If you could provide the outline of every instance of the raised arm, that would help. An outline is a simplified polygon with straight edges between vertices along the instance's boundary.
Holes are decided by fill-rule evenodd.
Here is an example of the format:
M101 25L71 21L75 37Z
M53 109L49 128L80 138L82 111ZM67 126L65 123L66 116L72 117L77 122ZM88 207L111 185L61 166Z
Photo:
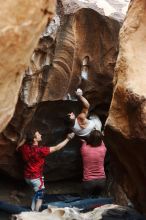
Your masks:
M61 149L76 135L73 133L69 133L71 134L68 134L66 139L55 146L51 147L50 148L50 153L52 153Z
M85 113L87 116L89 109L90 105L88 101L85 97L83 97L82 93L83 95L83 93L81 89L77 89L76 94L78 99L82 102L83 106L82 113Z
M86 98L81 95L79 96L78 96L80 100L81 100L83 104L83 108L89 109L90 105Z

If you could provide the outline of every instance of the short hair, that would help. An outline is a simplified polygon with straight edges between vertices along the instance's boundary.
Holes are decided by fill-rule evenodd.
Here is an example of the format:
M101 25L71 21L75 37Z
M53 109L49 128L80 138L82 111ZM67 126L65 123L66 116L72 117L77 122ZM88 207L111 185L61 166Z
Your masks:
M99 146L101 145L102 141L102 134L99 130L93 129L95 130L91 131L90 135L87 140L87 144L89 144L94 147Z
M34 144L33 143L33 139L34 141L35 133L39 130L31 130L27 132L26 137L26 143L30 145Z
M65 124L70 128L72 128L73 127L75 123L75 119L71 119L68 113L65 117Z

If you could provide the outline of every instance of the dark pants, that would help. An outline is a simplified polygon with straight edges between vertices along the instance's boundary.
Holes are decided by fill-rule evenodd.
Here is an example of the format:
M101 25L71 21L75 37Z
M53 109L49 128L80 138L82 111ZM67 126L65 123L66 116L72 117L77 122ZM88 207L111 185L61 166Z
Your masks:
M92 196L99 196L103 191L105 187L106 181L106 179L104 178L102 179L98 179L87 181L83 181L82 186L82 194L83 198L85 196L89 197Z

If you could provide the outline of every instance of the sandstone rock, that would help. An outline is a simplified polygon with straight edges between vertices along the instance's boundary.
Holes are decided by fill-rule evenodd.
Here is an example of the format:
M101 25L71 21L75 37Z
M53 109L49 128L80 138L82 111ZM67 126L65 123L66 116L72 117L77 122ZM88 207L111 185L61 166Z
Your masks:
M34 1L36 0L24 1L25 0L13 1L10 0L6 1L1 0L0 3L1 3L0 24L0 51L1 57L0 64L1 68L0 77L1 84L0 89L1 98L0 99L0 104L1 108L0 113L0 131L2 131L8 123L13 115L17 101L19 92L21 85L23 77L23 72L28 64L33 51L37 44L40 35L43 29L47 22L47 20L51 18L54 13L55 7L55 0L48 0L46 1L42 0Z
M37 46L35 49L31 58L29 67L26 69L21 92L20 95L21 100L29 107L34 106L41 101L43 93L47 83L47 76L50 69L50 65L52 64L53 60L55 45L56 40L56 36L60 23L60 19L57 15L52 18L51 22L48 23L44 32L42 33Z
M48 146L52 146L58 143L64 139L69 131L67 124L65 122L65 118L67 114L73 110L77 115L81 109L77 102L69 101L57 101L55 102L43 102L39 104L31 123L31 128L39 129L43 136L43 144ZM80 149L81 143L78 137L75 137L66 147L59 151L53 154L48 156L46 163L45 170L45 176L46 180L53 181L74 178L82 178L82 166L81 162Z
M146 82L146 65L145 61L146 51L146 46L145 42L146 36L146 12L145 14L146 6L144 0L134 0L131 4L126 18L120 32L120 49L116 66L114 81L115 85L113 97L106 125L105 133L112 159L113 169L115 179L123 188L130 199L137 209L146 214L146 195L145 184L146 180L145 169L146 163L145 165L146 152L145 148L146 144Z
M97 0L72 0L71 2L68 0L62 0L62 3L64 7L64 13L67 14L74 13L82 8L90 8L96 11L102 15L103 15L114 18L115 19L122 22L125 17L130 0L101 0L103 1Z
M46 85L44 90L44 94L42 98L43 101L52 100L62 99L68 93L74 96L74 91L80 86L83 90L85 95L89 101L91 105L91 110L97 111L95 113L105 118L108 111L109 104L111 99L112 89L112 85L113 73L117 55L118 51L118 34L120 26L118 22L108 18L102 16L96 12L90 9L81 9L73 15L64 15L61 29L57 36L57 43L56 47L53 61L48 72L48 77L46 81ZM82 61L85 56L89 56L89 63L88 80L81 80ZM111 37L111 33L115 32ZM96 21L93 25L93 20Z
M72 82L72 88L75 89L74 85L78 84L83 90L86 97L89 101L91 105L91 110L101 117L105 118L109 107L108 103L110 103L113 85L112 83L113 77L114 67L116 62L118 51L118 36L120 25L117 21L102 16L98 13L93 10L89 9L82 9L77 12L75 16L74 31L76 39L76 49L74 55L74 60ZM88 75L87 79L81 78L82 61L85 56L89 56L88 71ZM111 34L115 29L115 33L111 35ZM77 81L78 77L80 81ZM93 20L95 21L93 24Z
M118 49L118 34L120 26L119 23L111 19L103 17L96 12L90 9L83 9L73 14L61 16L61 25L56 37L56 32L58 28L57 22L53 24L55 25L53 36L44 35L41 39L38 46L35 50L29 68L26 72L21 92L21 100L29 106L33 106L40 101L46 101L50 100L52 101L62 99L69 93L73 94L77 87L81 86L90 102L95 102L94 106L98 104L98 110L102 115L106 115L107 110L111 99L112 89L112 84L113 72L116 60ZM89 78L88 82L81 82L81 76L82 60L87 54L90 58L89 67ZM102 114L100 108L102 99L106 103L102 103L104 110ZM94 51L91 50L90 43L94 41ZM93 20L97 22L93 25L91 25ZM102 56L98 56L103 49ZM114 33L111 38L111 32ZM103 79L105 84L103 88ZM89 93L92 93L92 99ZM96 96L96 101L93 100ZM92 33L94 28L94 34ZM100 50L98 49L100 44Z
M58 105L53 102L48 103L48 100L55 100L62 99L69 93L73 98L75 89L79 86L83 87L84 94L88 99L91 104L91 112L98 114L103 122L107 116L112 94L112 81L114 68L118 51L118 34L120 26L118 22L105 17L90 9L83 9L74 14L64 15L61 19L61 25L58 32L58 24L54 22L56 26L51 36L46 34L49 32L49 25L41 38L37 47L35 50L29 66L29 71L26 70L26 74L23 80L20 96L15 113L11 121L0 137L0 144L1 148L5 147L5 151L0 156L1 162L0 169L14 177L22 177L22 167L19 165L20 161L15 152L15 148L17 143L25 134L30 129L28 126L31 122L33 117L33 125L42 129L42 133L45 137L45 144L54 144L63 138L67 132L63 119L68 110L68 105L64 104ZM74 141L63 151L50 156L47 162L48 165L45 171L46 180L57 180L61 179L81 176L81 171L78 139ZM85 55L90 56L89 65L89 76L88 80L82 80L81 75L82 61ZM46 57L50 57L51 64L45 63ZM75 112L79 110L75 102L70 108L74 105ZM37 104L43 100L42 104ZM96 21L93 25L93 20ZM41 112L38 117L38 112ZM10 172L10 167L13 167ZM46 131L48 136L45 135Z

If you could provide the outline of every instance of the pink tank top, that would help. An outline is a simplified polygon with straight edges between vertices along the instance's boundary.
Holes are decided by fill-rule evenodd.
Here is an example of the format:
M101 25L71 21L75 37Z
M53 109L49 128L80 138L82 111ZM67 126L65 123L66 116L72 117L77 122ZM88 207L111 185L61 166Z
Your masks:
M103 142L102 143L100 146L94 147L93 147L89 145L88 146L86 142L83 142L81 149L81 153L83 162L83 181L87 181L96 179L100 179L105 178L104 165L104 157L105 159L106 148Z

